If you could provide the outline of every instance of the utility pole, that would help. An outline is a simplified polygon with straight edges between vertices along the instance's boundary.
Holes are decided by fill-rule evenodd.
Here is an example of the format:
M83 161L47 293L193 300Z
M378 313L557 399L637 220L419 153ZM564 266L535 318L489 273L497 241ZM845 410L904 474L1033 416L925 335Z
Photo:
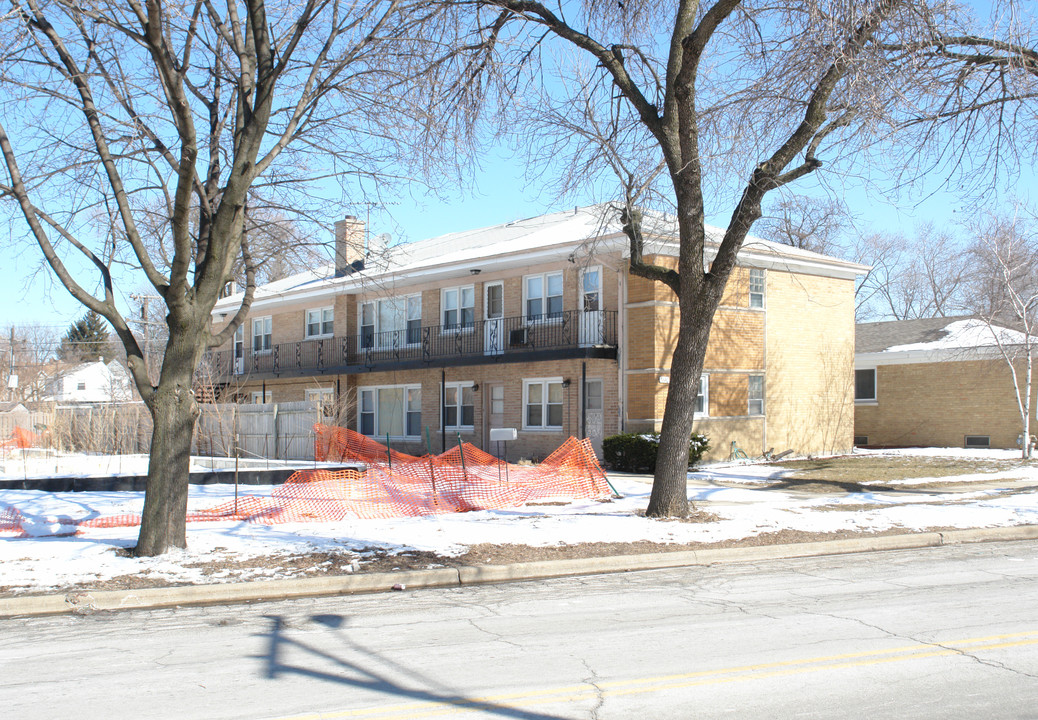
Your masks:
M131 294L130 298L140 303L140 320L137 322L141 325L143 338L142 348L145 364L150 379L152 377L151 366L151 335L150 326L162 324L155 322L149 320L149 304L151 299L160 299L158 296L142 294Z
M9 369L7 386L8 392L8 401L13 402L14 400L14 385L15 344L15 329L13 325L10 329L10 350Z

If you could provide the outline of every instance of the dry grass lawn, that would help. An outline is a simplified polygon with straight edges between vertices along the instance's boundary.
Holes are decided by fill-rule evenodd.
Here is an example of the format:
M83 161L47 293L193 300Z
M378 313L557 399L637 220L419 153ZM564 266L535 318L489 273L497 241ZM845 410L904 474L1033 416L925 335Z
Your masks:
M788 474L772 486L821 493L874 491L889 488L891 482L904 479L935 478L935 482L911 484L913 490L944 488L955 483L955 476L1002 472L1029 466L1029 462L1021 459L1005 460L918 456L896 457L868 455L864 456L849 456L785 462L779 464Z

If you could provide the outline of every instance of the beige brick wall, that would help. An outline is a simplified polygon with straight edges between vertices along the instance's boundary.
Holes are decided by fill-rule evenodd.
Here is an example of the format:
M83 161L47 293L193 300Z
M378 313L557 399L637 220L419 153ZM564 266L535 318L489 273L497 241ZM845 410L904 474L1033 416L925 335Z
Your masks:
M709 417L697 420L697 428L711 436L712 449L707 458L717 459L729 456L731 439L736 439L742 447L757 453L764 450L764 418L747 416L748 375L763 373L765 366L765 310L749 308L749 268L736 267L715 317L704 365L704 373L709 375ZM632 276L629 280L629 305L627 313L627 408L628 430L635 432L660 430L669 386L659 381L670 366L678 331L678 311L673 293L660 283L654 283ZM669 267L677 265L674 258L651 258L659 264Z
M853 409L854 287L852 281L803 275L769 270L767 274L766 295L767 317L766 327L767 345L766 399L767 429L765 444L779 451L790 449L797 453L814 454L846 451L852 446Z
M710 448L704 456L704 460L713 461L727 459L730 455L732 441L736 442L738 447L752 456L757 454L764 431L765 418L761 416L717 419L713 418L701 418L696 420L693 427L694 431L709 437Z
M877 368L877 404L855 404L854 435L867 435L869 444L895 446L910 445L963 447L965 435L988 435L993 448L1015 448L1018 435L1022 432L1022 423L1008 366L1000 359L881 366ZM1036 435L1036 420L1031 418L1031 433ZM1025 377L1020 373L1020 388L1024 387ZM1032 398L1032 416L1038 405Z

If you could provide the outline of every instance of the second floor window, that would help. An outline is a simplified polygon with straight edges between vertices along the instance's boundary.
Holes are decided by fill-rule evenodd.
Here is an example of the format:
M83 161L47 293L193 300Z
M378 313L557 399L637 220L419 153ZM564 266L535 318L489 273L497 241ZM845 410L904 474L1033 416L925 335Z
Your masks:
M305 336L307 339L317 337L333 336L333 307L306 310L306 319Z
M561 318L563 309L563 273L556 272L538 275L526 276L524 283L526 319L532 321Z
M443 289L441 295L442 317L443 330L454 330L474 327L474 313L475 301L474 286L466 286L467 287L449 288Z
M265 317L255 318L252 321L252 347L254 353L258 353L269 352L272 347L272 320L270 316Z
M360 306L360 348L370 348L387 349L421 342L421 295L416 294L364 302Z
M755 268L750 270L749 287L749 306L752 308L764 308L765 286L765 270Z

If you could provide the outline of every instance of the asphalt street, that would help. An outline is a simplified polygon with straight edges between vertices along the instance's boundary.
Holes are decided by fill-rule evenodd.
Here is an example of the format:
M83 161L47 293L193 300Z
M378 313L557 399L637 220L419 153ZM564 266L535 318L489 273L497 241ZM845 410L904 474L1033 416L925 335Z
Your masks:
M969 545L688 568L495 585L253 604L0 620L0 716L7 718L255 718L738 718L1038 718L1038 541Z

